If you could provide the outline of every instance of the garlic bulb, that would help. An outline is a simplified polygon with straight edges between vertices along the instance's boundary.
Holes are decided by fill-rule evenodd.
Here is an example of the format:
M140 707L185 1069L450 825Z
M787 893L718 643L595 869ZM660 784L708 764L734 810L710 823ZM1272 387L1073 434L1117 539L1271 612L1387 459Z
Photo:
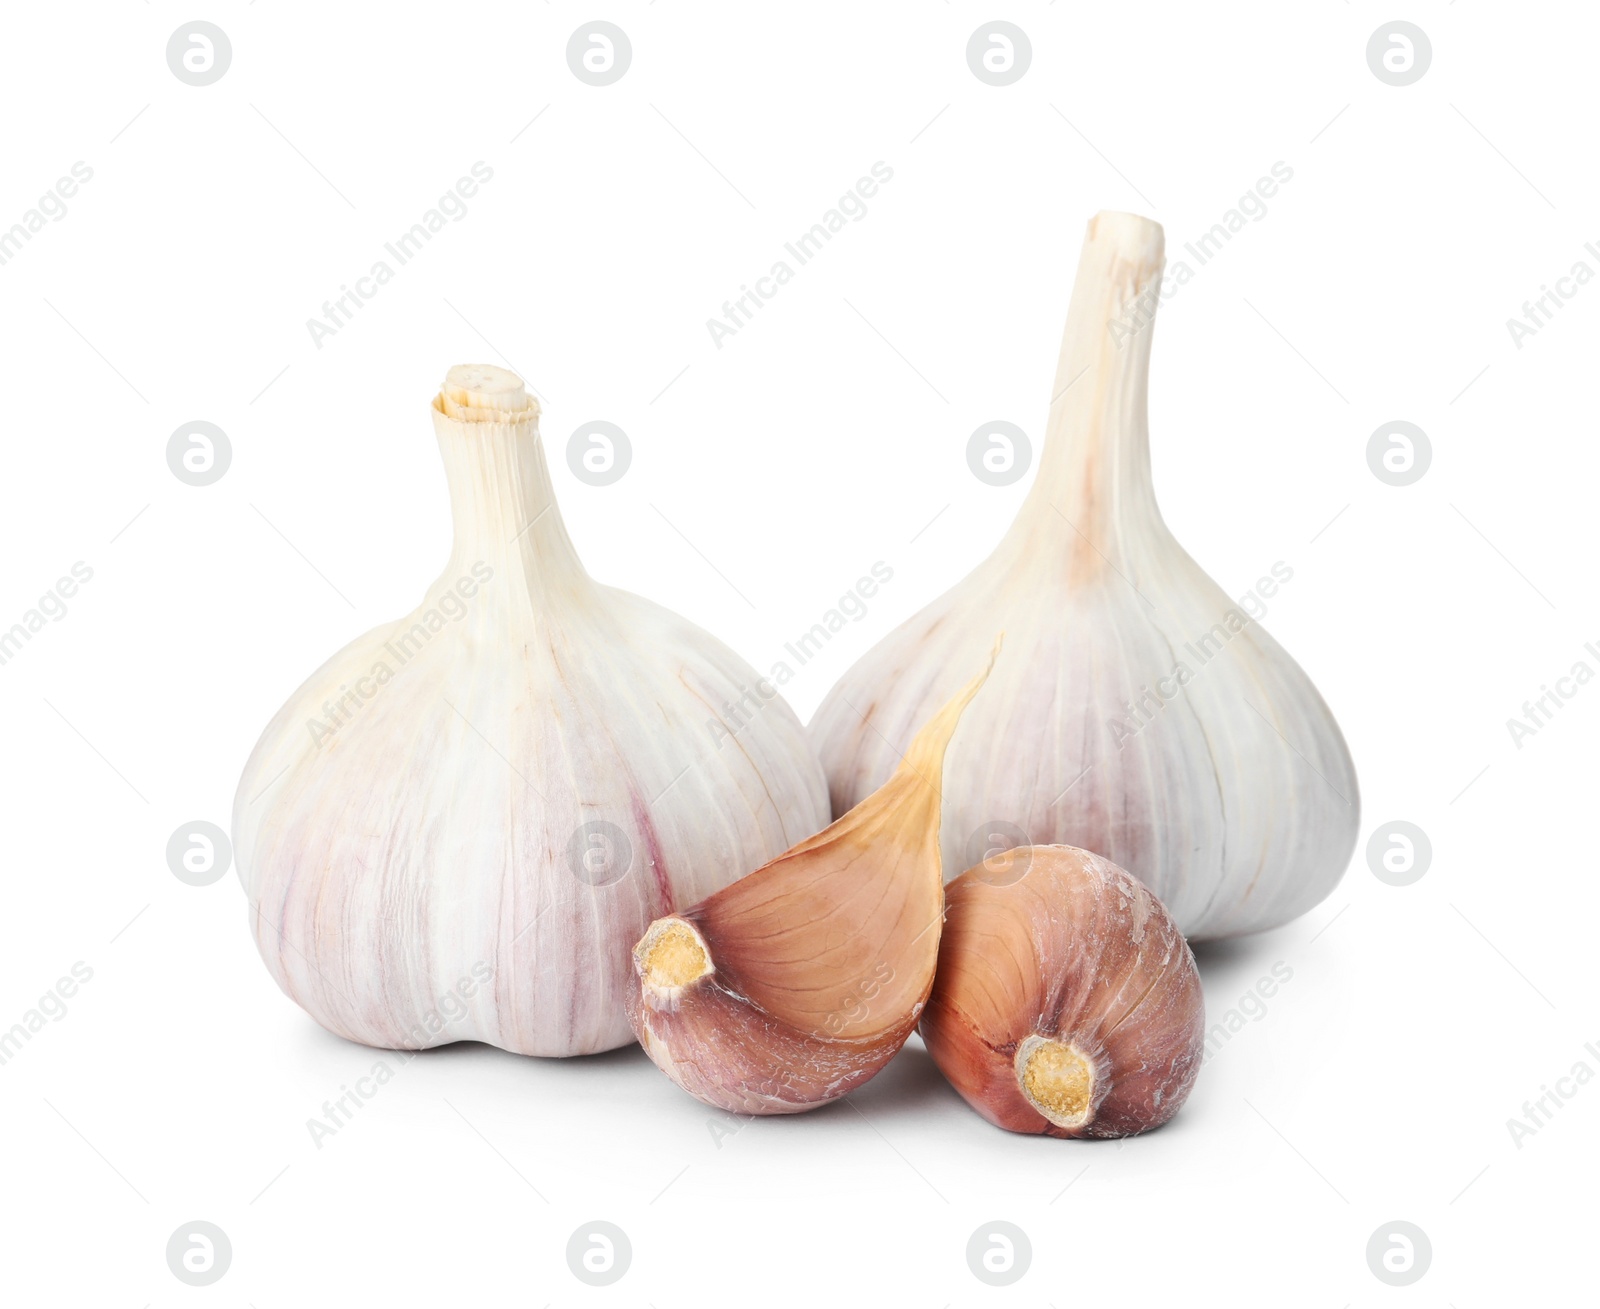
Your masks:
M1045 444L1035 483L1008 534L984 564L869 651L830 692L810 726L828 774L834 813L843 812L883 781L912 730L950 691L995 629L1008 631L1007 648L981 704L967 717L950 747L942 837L946 869L964 869L998 847L1064 843L1092 850L1134 873L1160 897L1186 935L1213 939L1273 927L1306 911L1330 893L1354 850L1358 826L1356 778L1344 741L1324 702L1300 668L1177 544L1159 515L1151 483L1146 408L1147 370L1164 244L1159 225L1131 214L1103 213L1089 223L1061 350Z
M629 1016L645 1052L678 1084L708 1105L743 1114L784 1114L813 1109L851 1091L879 1072L909 1038L934 982L943 910L943 880L938 849L940 782L945 750L962 714L989 674L986 670L967 684L922 727L886 784L828 828L696 906L653 923L633 951L637 983L629 994Z
M1010 1131L1065 1137L1118 1137L1148 1130L1169 1121L1188 1097L1203 1060L1204 1021L1202 984L1191 952L1162 904L1129 873L1085 850L1053 846L1016 848L993 856L950 882L936 983L919 1027L933 1059L960 1094L989 1121Z
M454 367L432 410L450 489L455 540L448 566L414 613L357 638L309 677L268 725L244 770L234 807L233 843L259 949L280 987L329 1031L368 1045L412 1050L472 1038L523 1054L570 1055L607 1050L631 1041L624 1003L631 945L654 918L700 900L826 824L826 783L796 717L745 662L692 624L643 599L593 582L579 562L556 507L538 433L538 407L512 373L493 367ZM718 708L758 693L765 709L731 728Z

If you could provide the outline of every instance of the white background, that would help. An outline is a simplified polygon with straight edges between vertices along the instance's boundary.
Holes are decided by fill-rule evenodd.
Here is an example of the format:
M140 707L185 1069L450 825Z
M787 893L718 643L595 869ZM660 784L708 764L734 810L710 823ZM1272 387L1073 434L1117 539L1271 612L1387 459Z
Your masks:
M5 9L3 228L81 160L94 177L0 272L8 464L0 491L0 626L10 626L80 559L94 577L0 673L8 904L0 919L0 1029L18 1020L79 960L94 977L0 1072L6 1141L3 1297L10 1303L656 1305L1180 1303L1467 1306L1588 1296L1600 1087L1588 1082L1519 1149L1506 1123L1580 1061L1600 1072L1594 944L1593 685L1518 750L1505 723L1600 638L1593 582L1595 284L1518 350L1505 323L1600 240L1593 158L1595 13L1580 4L913 4L348 6L157 2ZM168 835L195 818L227 825L235 781L258 732L301 677L353 635L411 608L446 556L446 495L425 405L452 362L508 363L538 387L561 510L591 573L685 612L764 669L878 559L895 579L788 689L803 719L854 657L970 569L996 542L1029 485L983 486L964 462L970 432L1000 417L1039 437L1083 226L1100 207L1150 213L1176 256L1281 159L1294 179L1160 314L1150 404L1156 487L1175 534L1233 595L1282 559L1295 570L1265 622L1317 682L1347 733L1363 786L1362 847L1334 895L1297 923L1199 955L1214 1021L1281 963L1294 977L1214 1058L1170 1127L1120 1145L1012 1137L986 1125L945 1086L918 1043L843 1105L741 1128L680 1093L635 1049L564 1063L463 1046L418 1058L319 1150L305 1124L376 1056L325 1034L276 990L256 956L235 876L193 889L167 869ZM880 159L895 170L869 209L719 351L705 323ZM320 350L305 323L480 159L494 176L453 223ZM630 433L635 463L612 488L580 485L562 457L573 428L602 417ZM597 1217L627 1231L633 1264L614 1287L590 1289L567 1270L568 1236ZM233 1266L208 1290L182 1286L166 1267L168 1236L198 1218L229 1234ZM209 88L180 83L163 53L174 27L202 17L229 33L233 63ZM568 35L594 17L626 29L633 64L614 86L583 85L565 63ZM1414 86L1385 86L1364 57L1374 28L1403 17L1429 33L1434 61ZM1414 886L1386 886L1367 868L1367 835L1394 818L1428 832L1433 864ZM976 26L1002 17L1029 33L1032 66L1006 88L980 83L963 54ZM1420 424L1434 447L1426 476L1394 489L1368 471L1367 437L1393 418ZM221 425L234 454L221 481L195 489L167 470L167 438L192 418ZM1433 1265L1413 1287L1389 1288L1368 1271L1368 1237L1397 1218L1428 1233ZM968 1272L967 1238L993 1218L1029 1233L1032 1268L1002 1291Z

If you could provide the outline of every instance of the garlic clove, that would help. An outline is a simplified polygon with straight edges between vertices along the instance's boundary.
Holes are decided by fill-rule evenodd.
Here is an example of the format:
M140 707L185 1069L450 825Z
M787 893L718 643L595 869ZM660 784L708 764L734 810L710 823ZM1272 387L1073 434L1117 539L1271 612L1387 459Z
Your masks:
M1203 1059L1203 994L1193 955L1163 905L1131 875L1101 857L1069 846L1022 847L995 856L955 878L946 889L947 911L935 985L919 1028L932 1057L956 1090L987 1120L1010 1131L1065 1137L1119 1137L1149 1130L1169 1121L1189 1095Z
M708 1105L744 1114L793 1113L828 1103L873 1077L912 1032L933 983L942 916L942 878L938 847L940 780L945 750L963 712L989 675L988 669L971 680L922 727L886 784L826 829L694 907L654 922L633 950L635 985L629 994L629 1017L644 1050L675 1082Z
M969 576L891 633L846 672L818 710L809 728L829 776L833 813L842 813L890 774L897 749L982 649L984 631L1007 630L1008 655L951 744L946 776L942 856L951 873L981 860L995 829L1023 835L1020 844L1066 843L1098 851L1133 873L1161 897L1186 935L1204 940L1258 931L1286 922L1321 902L1341 877L1356 845L1360 811L1354 767L1338 726L1309 678L1243 605L1215 584L1173 538L1157 508L1151 479L1147 414L1148 364L1163 256L1161 226L1132 214L1101 213L1088 226L1064 333L1044 444L1034 484L1005 539Z
M454 519L454 547L444 572L412 614L360 636L310 676L269 723L244 770L234 806L234 846L258 947L277 984L329 1031L369 1045L409 1050L474 1039L527 1055L572 1055L611 1049L631 1041L624 996L632 982L628 950L653 919L702 899L827 822L825 781L796 716L776 693L739 725L722 722L718 706L736 703L762 680L748 664L705 632L645 599L596 583L582 567L556 506L538 429L539 407L515 374L488 365L452 368L431 407Z

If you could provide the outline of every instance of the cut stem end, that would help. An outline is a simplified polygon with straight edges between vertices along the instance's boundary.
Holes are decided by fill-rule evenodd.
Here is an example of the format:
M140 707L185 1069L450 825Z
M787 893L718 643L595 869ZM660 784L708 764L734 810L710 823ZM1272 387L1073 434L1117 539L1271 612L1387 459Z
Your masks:
M1016 1055L1016 1071L1020 1089L1041 1115L1055 1125L1071 1129L1084 1127L1091 1119L1094 1111L1095 1063L1074 1044L1034 1035L1021 1042Z
M1164 231L1160 224L1143 216L1127 212L1102 210L1089 222L1087 241L1117 260L1148 268L1159 268L1164 258Z
M434 405L439 412L460 422L517 422L539 418L538 403L527 394L523 380L511 371L491 365L457 365L450 369Z
M691 924L681 918L669 917L654 922L634 949L635 966L640 978L645 996L658 1004L674 1001L687 988L715 971L705 940Z

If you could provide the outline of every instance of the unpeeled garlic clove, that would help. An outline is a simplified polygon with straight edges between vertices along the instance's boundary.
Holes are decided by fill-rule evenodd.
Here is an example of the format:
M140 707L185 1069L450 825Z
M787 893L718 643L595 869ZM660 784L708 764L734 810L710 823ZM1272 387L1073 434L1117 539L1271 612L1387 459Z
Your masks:
M1204 940L1264 930L1300 915L1326 897L1347 867L1359 830L1355 769L1338 727L1311 680L1259 623L1259 598L1235 602L1181 548L1162 519L1152 487L1147 414L1148 365L1163 257L1162 228L1133 214L1101 213L1088 225L1063 336L1046 437L1033 487L1005 538L974 572L882 640L842 676L809 725L828 774L834 814L842 812L887 777L899 747L984 647L984 632L1007 630L1007 656L950 747L945 790L944 859L952 874L984 857L992 830L1025 834L1021 844L1067 843L1101 852L1158 893L1185 934ZM1222 504L1219 512L1246 523L1248 506Z
M1010 1131L1065 1137L1120 1137L1159 1127L1176 1113L1189 1094L1203 1058L1203 994L1193 955L1161 902L1125 870L1087 851L1065 846L1034 846L1002 852L960 875L946 887L947 910L936 981L920 1030L931 1056L956 1089L986 1120Z
M940 781L945 749L961 715L989 674L976 676L920 730L888 782L831 826L689 910L654 921L633 950L635 984L629 993L629 1018L646 1053L682 1088L713 1107L744 1114L798 1113L840 1097L874 1076L910 1036L932 986L941 926L942 880L938 843Z

